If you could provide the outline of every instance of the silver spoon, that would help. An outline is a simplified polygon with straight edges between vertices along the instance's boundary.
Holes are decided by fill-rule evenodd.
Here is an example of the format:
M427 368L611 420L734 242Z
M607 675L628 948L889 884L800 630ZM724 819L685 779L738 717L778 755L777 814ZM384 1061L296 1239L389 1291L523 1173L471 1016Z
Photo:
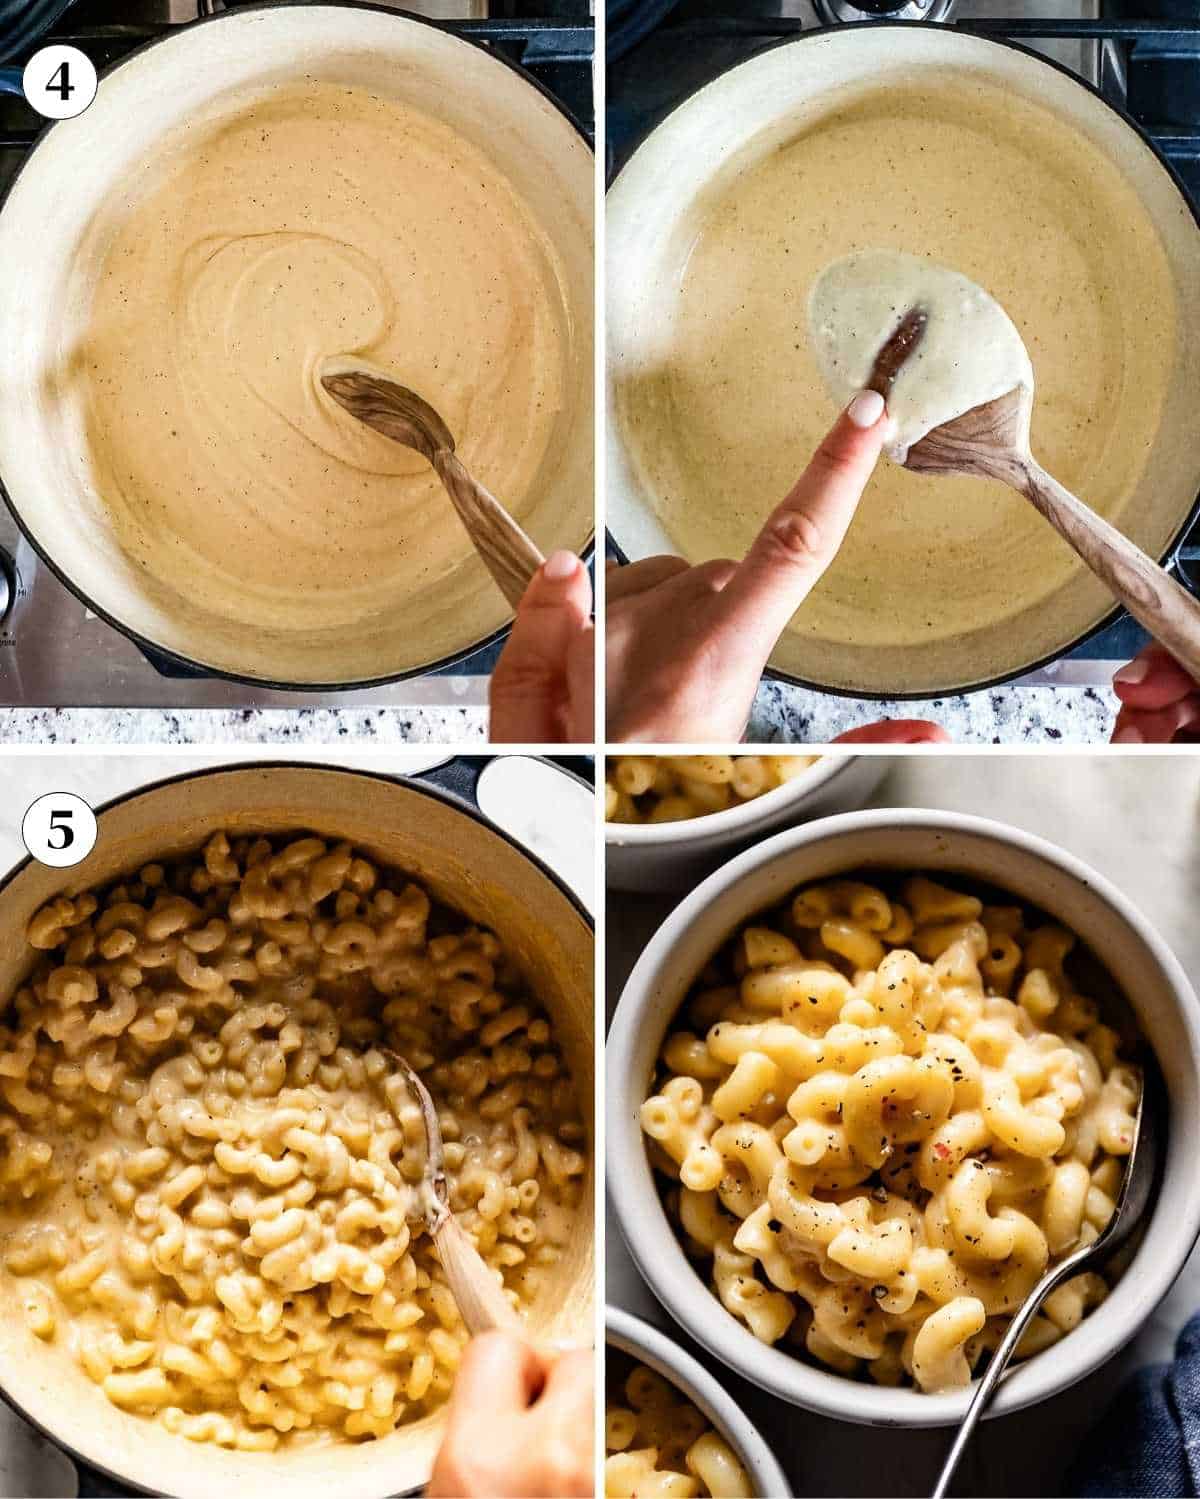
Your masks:
M1062 1283L1102 1260L1108 1260L1126 1243L1142 1219L1151 1196L1161 1145L1163 1108L1161 1086L1156 1067L1143 1068L1143 1085L1134 1124L1132 1145L1114 1213L1098 1237L1046 1271L1017 1312L983 1374L942 1469L931 1499L945 1499L952 1479L974 1431L1023 1334L1047 1296Z

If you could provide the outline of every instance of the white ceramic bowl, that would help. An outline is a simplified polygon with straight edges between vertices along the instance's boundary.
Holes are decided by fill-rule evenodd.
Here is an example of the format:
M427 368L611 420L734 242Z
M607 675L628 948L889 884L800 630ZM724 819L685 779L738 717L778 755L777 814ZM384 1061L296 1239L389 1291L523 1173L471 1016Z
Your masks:
M957 1423L966 1411L969 1391L930 1395L850 1380L761 1343L717 1302L687 1258L666 1216L654 1182L637 1118L664 1034L696 974L738 926L805 883L871 866L930 874L951 882L955 874L1002 888L1060 921L1090 947L1122 991L1160 1064L1170 1104L1162 1184L1134 1259L1103 1304L1062 1341L1017 1367L1002 1381L988 1414L1006 1414L1052 1396L1088 1375L1133 1337L1171 1286L1200 1233L1200 1176L1194 1158L1200 1131L1200 1005L1184 971L1148 921L1113 884L1070 854L1033 835L997 822L942 811L888 809L845 815L784 832L731 861L698 887L663 923L631 974L617 1010L607 1049L608 1104L607 1153L610 1188L621 1230L644 1279L669 1312L714 1356L761 1387L792 1403L845 1421L919 1428Z
M888 768L889 757L830 753L826 751L814 765L783 785L727 810L677 822L637 824L605 823L606 884L619 889L653 891L682 889L711 871L722 860L768 832L787 825L857 808L870 796Z
M717 1432L729 1442L751 1478L754 1494L761 1499L785 1499L792 1493L787 1480L768 1445L734 1399L694 1357L647 1322L617 1307L606 1307L606 1343L637 1359L662 1375L705 1414Z

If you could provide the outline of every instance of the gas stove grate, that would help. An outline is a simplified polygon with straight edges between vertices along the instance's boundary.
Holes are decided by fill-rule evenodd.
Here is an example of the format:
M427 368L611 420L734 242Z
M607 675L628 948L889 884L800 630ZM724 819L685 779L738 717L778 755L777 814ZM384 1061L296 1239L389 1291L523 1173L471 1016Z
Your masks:
M506 18L479 20L441 20L434 22L470 40L482 43L528 70L572 112L592 140L594 136L594 109L591 84L594 31L590 22L566 17ZM85 53L103 70L140 46L178 28L179 23L162 21L133 24L72 26L69 18L38 43L39 47L49 41L76 46ZM12 112L28 117L19 124L0 123L0 150L25 151L32 146L43 124L23 103L9 107Z

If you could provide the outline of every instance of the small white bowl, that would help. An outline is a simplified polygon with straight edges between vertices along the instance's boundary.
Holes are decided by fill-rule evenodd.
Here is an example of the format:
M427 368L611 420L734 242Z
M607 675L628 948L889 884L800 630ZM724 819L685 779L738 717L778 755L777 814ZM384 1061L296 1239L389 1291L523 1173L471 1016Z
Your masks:
M870 796L889 767L889 756L826 753L799 775L768 792L726 810L676 822L635 824L605 822L606 882L612 888L643 891L667 891L683 888L706 875L722 860L768 832L787 825L857 808Z
M768 1445L734 1399L694 1357L647 1322L623 1310L610 1305L606 1307L606 1343L637 1359L663 1376L702 1411L718 1433L727 1440L746 1469L757 1499L788 1499L793 1490Z
M695 977L722 943L746 920L785 899L796 886L872 866L899 871L925 871L952 884L955 875L996 886L1063 923L1090 948L1123 993L1160 1065L1168 1094L1169 1120L1160 1188L1132 1262L1104 1301L1069 1336L1009 1372L993 1399L988 1415L1008 1414L1057 1394L1095 1370L1138 1332L1168 1290L1200 1234L1200 1175L1194 1158L1200 1134L1200 1004L1178 961L1137 908L1105 878L1070 854L1039 838L998 822L941 811L890 809L845 815L784 832L729 862L683 900L654 936L628 980L614 1019L606 1054L608 1086L607 1149L609 1184L620 1228L645 1281L672 1316L725 1365L790 1403L848 1422L913 1428L957 1424L971 1398L969 1389L934 1395L851 1380L760 1342L717 1301L686 1256L659 1198L638 1119L664 1035Z

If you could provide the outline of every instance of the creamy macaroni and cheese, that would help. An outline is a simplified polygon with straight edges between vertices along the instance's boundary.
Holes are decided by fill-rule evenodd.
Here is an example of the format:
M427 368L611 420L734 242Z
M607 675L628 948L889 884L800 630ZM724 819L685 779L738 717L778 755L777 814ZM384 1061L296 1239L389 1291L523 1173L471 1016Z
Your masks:
M660 1375L641 1364L631 1364L625 1377L612 1378L615 1363L623 1362L610 1347L607 1353L610 1393L606 1406L605 1431L605 1499L740 1499L749 1499L753 1492L747 1472L732 1448L713 1428L701 1411Z
M1072 934L1020 906L995 905L916 876L900 884L898 897L850 878L800 889L785 908L745 927L707 970L663 1046L661 1075L640 1113L655 1164L678 1182L667 1197L690 1251L706 1263L716 1295L728 1311L767 1344L786 1340L840 1373L937 1392L965 1385L1047 1265L1095 1238L1112 1214L1133 1135L1140 1076L1119 1058L1119 1039L1071 977ZM1107 1293L1101 1277L1087 1272L1049 1295L1017 1351L1027 1357L1066 1335Z
M397 1050L422 1074L439 1108L452 1205L516 1307L530 1304L568 1236L585 1175L584 1135L573 1085L544 1017L494 935L432 902L416 882L320 838L217 837L197 855L150 867L103 891L56 899L32 918L27 940L41 954L0 1029L0 1250L8 1303L21 1305L34 1333L76 1359L114 1404L192 1439L247 1450L382 1437L438 1408L450 1390L466 1334L418 1211L426 1144L418 1106L380 1047Z
M625 823L669 822L689 819L724 810L754 798L789 781L808 769L819 757L814 755L721 755L689 756L619 755L606 760L605 806L606 821Z

